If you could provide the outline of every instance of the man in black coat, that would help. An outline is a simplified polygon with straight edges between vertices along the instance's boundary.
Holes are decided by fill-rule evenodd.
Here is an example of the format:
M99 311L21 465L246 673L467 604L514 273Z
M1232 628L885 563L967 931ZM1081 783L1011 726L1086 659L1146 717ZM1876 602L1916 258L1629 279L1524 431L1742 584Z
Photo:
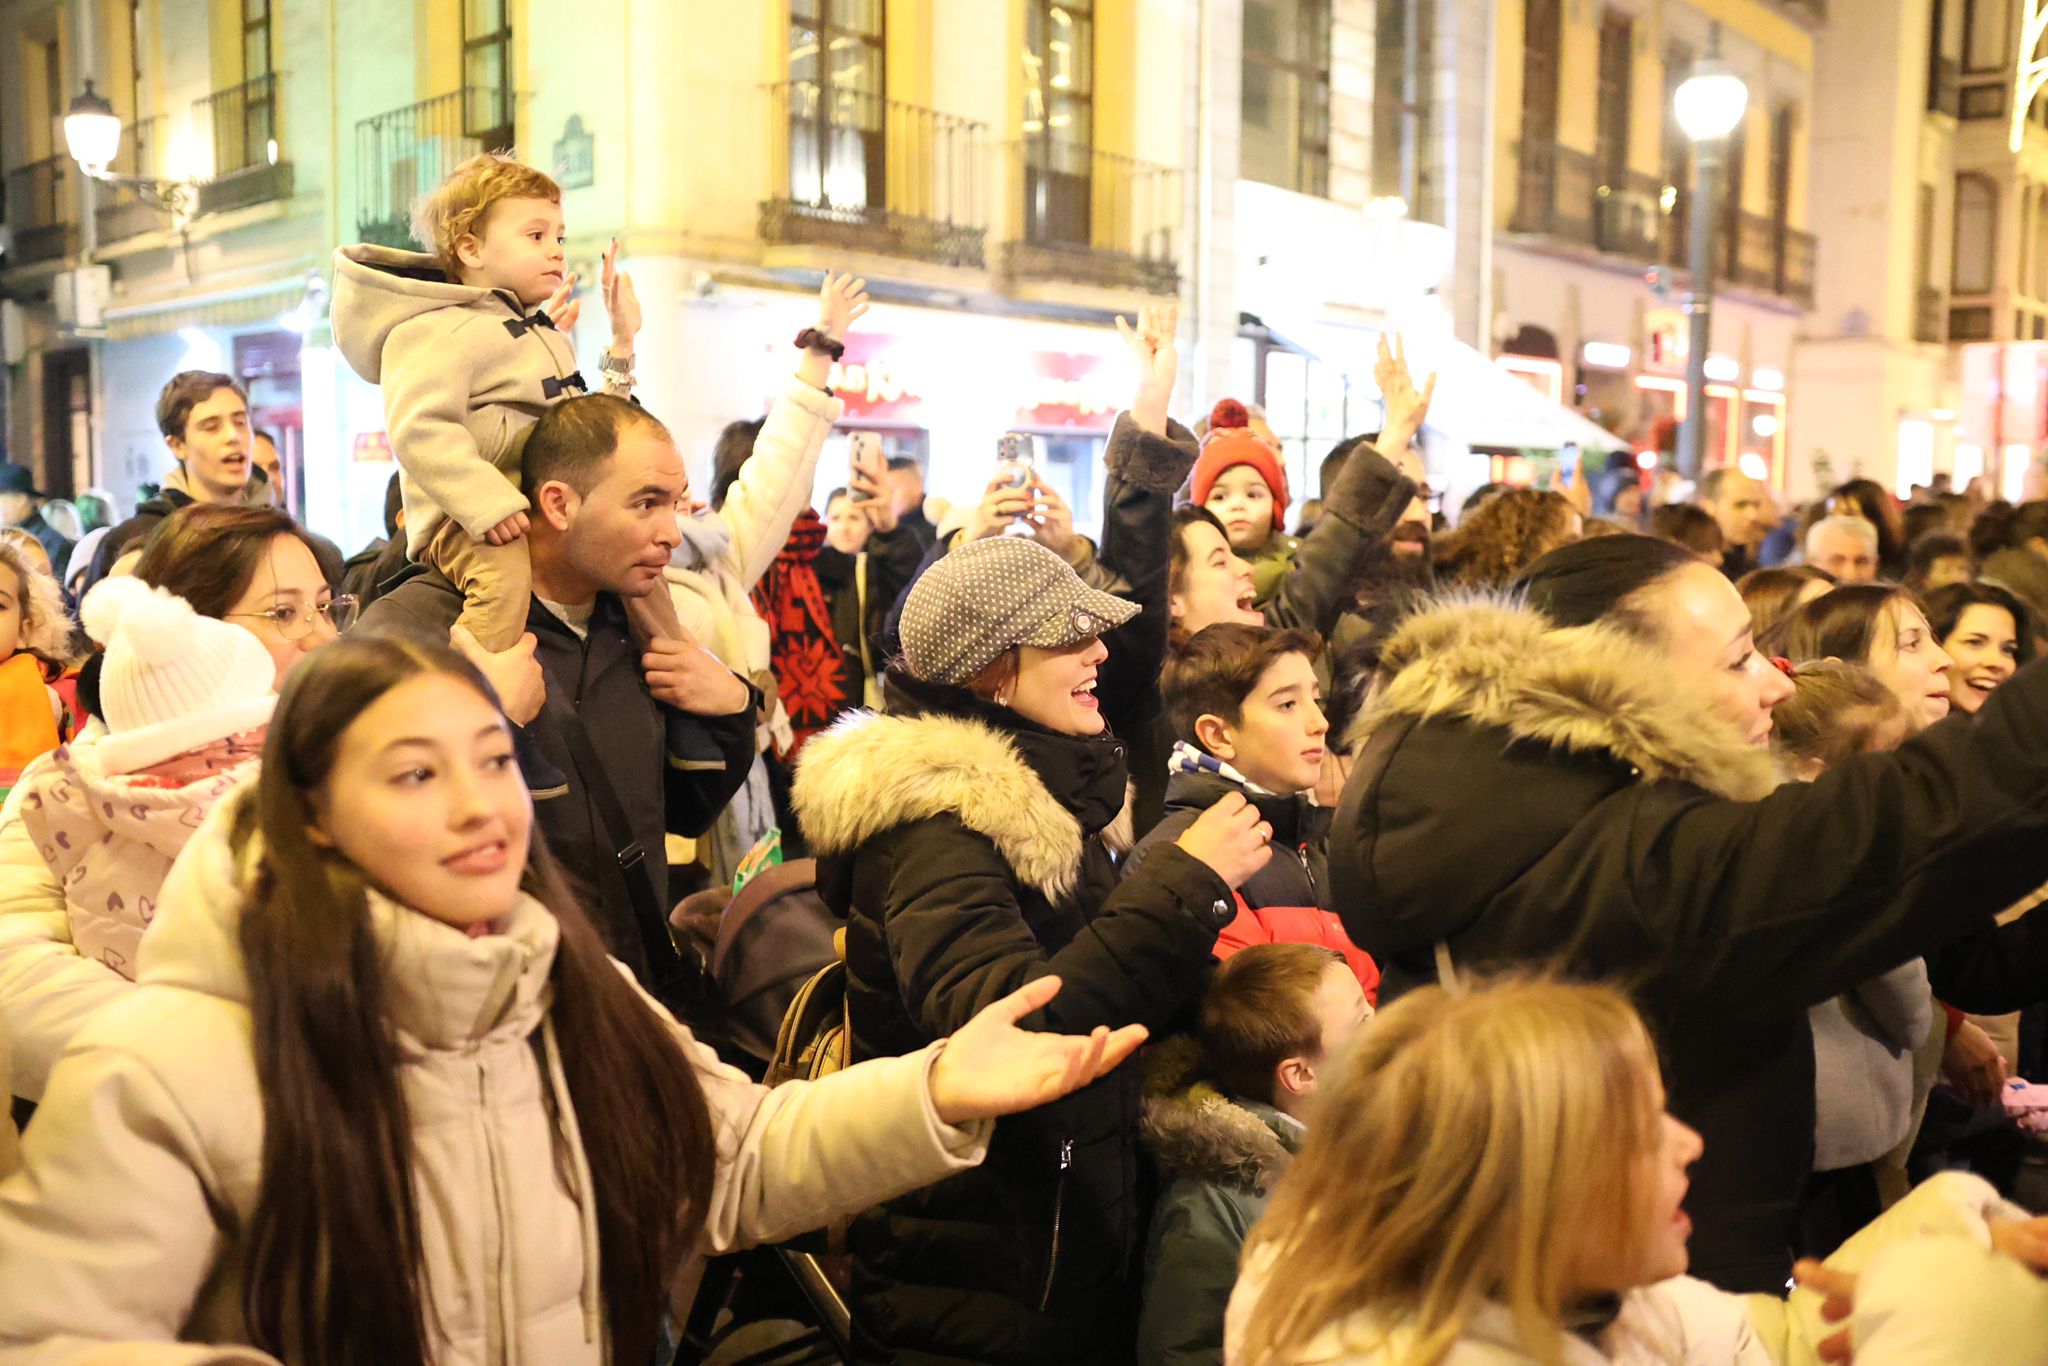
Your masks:
M679 539L674 510L689 493L685 466L664 426L621 398L595 394L558 403L533 428L524 452L524 484L533 508L528 544L533 588L526 625L533 639L493 656L465 642L505 699L508 715L522 726L521 757L548 846L587 897L583 902L610 949L656 992L676 969L667 940L668 889L663 836L703 834L743 783L753 756L758 693L693 642L659 642L643 656L629 634L624 599L666 590L663 571ZM439 573L414 565L414 572L372 604L359 629L446 644L464 604L461 590Z
M66 576L68 562L74 543L42 518L39 502L47 496L34 487L33 472L26 467L0 459L0 524L29 533L42 545L51 562L53 576L63 583Z

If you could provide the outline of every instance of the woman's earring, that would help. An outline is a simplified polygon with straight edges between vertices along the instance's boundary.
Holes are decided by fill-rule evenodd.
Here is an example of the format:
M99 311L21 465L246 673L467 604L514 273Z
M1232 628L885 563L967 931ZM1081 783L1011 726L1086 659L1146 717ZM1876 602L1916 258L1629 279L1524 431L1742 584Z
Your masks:
M1004 707L1009 707L1009 699L1005 693L998 691L995 694L993 699L996 705Z

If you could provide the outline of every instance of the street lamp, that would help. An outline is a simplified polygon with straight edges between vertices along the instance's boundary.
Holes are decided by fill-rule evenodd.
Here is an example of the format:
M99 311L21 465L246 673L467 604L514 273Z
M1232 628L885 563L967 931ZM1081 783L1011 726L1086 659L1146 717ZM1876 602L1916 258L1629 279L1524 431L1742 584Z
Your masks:
M190 181L117 174L107 169L118 155L122 130L120 121L109 101L94 90L92 80L87 78L84 91L69 103L63 122L67 151L86 177L131 189L180 221L191 217L197 205L197 186Z
M1741 78L1720 59L1720 28L1717 22L1711 30L1709 51L1675 92L1675 114L1682 130L1694 145L1696 172L1689 247L1691 290L1685 306L1690 319L1686 385L1687 410L1679 436L1678 470L1687 480L1700 477L1705 436L1706 376L1714 285L1712 251L1714 225L1720 214L1721 181L1729 135L1741 124L1748 104L1748 90Z

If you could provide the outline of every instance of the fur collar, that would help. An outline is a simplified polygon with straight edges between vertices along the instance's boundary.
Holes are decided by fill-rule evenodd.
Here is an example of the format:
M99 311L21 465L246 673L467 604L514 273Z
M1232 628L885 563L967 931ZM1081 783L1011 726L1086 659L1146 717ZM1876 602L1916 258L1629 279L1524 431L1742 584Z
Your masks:
M792 790L792 805L815 855L842 854L893 828L950 813L971 830L989 839L1021 880L1057 902L1075 886L1085 846L1080 821L1057 801L1011 740L983 722L935 713L893 717L859 710L806 743Z
M1747 744L1726 723L1711 715L1656 654L1630 636L1605 624L1557 629L1515 596L1465 595L1435 599L1406 619L1388 640L1381 665L1386 683L1359 725L1359 741L1390 719L1458 718L1573 754L1607 754L1637 770L1645 781L1684 781L1725 798L1748 801L1763 798L1781 779L1770 752Z
M1180 1035L1148 1050L1142 1132L1149 1151L1176 1176L1243 1187L1259 1194L1267 1194L1293 1158L1293 1146L1283 1135L1291 1133L1289 1122L1276 1111L1231 1100L1200 1075L1198 1049L1191 1039Z

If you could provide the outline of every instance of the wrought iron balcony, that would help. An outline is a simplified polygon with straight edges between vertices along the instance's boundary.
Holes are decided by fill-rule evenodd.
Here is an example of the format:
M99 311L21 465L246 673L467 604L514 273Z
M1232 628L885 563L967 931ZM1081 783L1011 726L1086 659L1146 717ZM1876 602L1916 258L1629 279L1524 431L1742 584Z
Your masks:
M978 270L985 262L988 137L985 123L851 89L822 87L813 82L781 82L768 87L777 177L760 207L759 235L765 242L868 252Z
M1592 156L1553 142L1523 142L1517 145L1518 158L1515 207L1510 222L1511 232L1543 236L1589 246L1596 245L1595 216L1595 170Z
M8 262L13 266L67 257L72 249L76 221L71 202L70 157L58 154L8 171L5 178L6 222L12 233Z
M1777 293L1809 309L1814 306L1818 245L1814 234L1789 228L1784 234L1775 288Z
M194 103L195 114L210 129L214 156L213 177L199 188L199 212L211 213L289 197L293 189L291 166L284 153L279 114L281 103L281 77L272 72L212 94Z
M1961 117L1960 63L1954 58L1936 56L1930 59L1927 98L1927 107L1930 112L1942 113L1952 117Z
M126 186L103 184L96 188L98 238L106 243L165 226L167 219L165 212ZM123 129L119 150L109 170L120 176L161 177L163 121L159 116L136 121Z
M1594 187L1593 212L1595 244L1604 252L1643 262L1656 262L1659 254L1662 185L1656 178L1634 172L1626 172Z
M398 248L417 247L411 231L412 203L435 189L458 164L479 153L510 142L509 131L501 127L474 128L469 119L473 110L488 118L496 107L481 90L461 89L359 121L356 127L357 233L362 241Z
M1080 145L1034 139L1008 144L1012 188L1018 193L1020 212L1003 254L1003 272L1012 280L1059 280L1160 294L1174 293L1180 285L1175 236L1182 219L1179 171Z

